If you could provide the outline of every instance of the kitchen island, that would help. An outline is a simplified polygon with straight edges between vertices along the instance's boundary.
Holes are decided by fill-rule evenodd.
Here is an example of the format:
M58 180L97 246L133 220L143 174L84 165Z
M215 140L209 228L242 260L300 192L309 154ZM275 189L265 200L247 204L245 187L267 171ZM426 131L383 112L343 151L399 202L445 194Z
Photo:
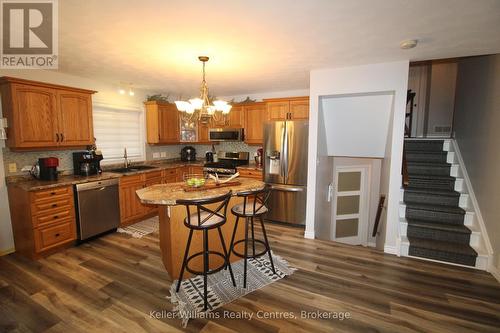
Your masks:
M184 191L184 182L155 185L135 191L143 204L158 205L160 225L159 236L161 256L164 266L172 279L178 279L189 232L188 228L183 223L187 213L185 206L177 204L177 200L186 199L206 199L216 197L224 194L231 190L233 191L233 196L229 202L227 213L227 221L221 228L227 249L230 242L236 218L231 212L231 208L235 205L243 202L243 198L237 197L236 194L245 191L262 189L265 184L259 180L242 177L235 179L242 184L229 187L224 187L195 191ZM189 255L202 251L202 232L194 232L190 249ZM209 235L209 249L215 251L222 252L222 246L217 232L211 231ZM190 267L195 270L202 270L203 264L202 256L190 261ZM210 256L210 269L222 265L222 259L216 256ZM244 223L240 223L234 239L239 240L244 238ZM235 256L231 256L231 262L241 259ZM184 278L189 277L189 273L185 271ZM213 204L214 209L218 204ZM239 252L243 251L238 248Z

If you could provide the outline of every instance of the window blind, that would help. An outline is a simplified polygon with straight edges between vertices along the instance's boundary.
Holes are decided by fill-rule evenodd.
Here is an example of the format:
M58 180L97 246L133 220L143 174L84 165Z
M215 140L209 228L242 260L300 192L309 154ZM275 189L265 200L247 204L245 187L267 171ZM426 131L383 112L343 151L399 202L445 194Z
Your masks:
M127 154L129 159L136 160L144 160L145 150L143 135L141 128L142 121L142 114L141 110L124 110L106 107L94 106L93 110L94 132L97 148L101 150L104 158L104 162L114 162L123 160L124 148L127 148Z

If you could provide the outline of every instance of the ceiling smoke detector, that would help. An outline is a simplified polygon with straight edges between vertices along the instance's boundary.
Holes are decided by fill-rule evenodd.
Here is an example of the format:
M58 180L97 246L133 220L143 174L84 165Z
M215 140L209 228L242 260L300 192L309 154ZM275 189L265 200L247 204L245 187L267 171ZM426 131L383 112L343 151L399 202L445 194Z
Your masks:
M400 48L405 50L407 49L411 49L417 46L418 40L414 39L410 39L412 40L405 40L400 43Z

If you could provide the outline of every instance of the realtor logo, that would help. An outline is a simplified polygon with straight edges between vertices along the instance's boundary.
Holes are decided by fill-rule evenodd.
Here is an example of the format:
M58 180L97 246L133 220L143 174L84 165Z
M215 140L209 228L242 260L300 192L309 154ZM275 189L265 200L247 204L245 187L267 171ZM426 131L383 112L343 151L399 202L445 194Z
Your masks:
M1 55L0 68L21 69L34 68L57 69L58 65L58 13L57 0L33 0L29 1L11 0L0 0L0 4L1 12L0 16L2 20L1 29L1 35L2 39L0 51Z

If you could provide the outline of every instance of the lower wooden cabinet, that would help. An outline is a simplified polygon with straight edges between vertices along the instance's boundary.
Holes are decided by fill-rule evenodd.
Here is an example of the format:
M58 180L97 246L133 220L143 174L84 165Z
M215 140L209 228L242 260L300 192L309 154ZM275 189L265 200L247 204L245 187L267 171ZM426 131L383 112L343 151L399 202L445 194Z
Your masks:
M60 248L73 243L76 239L76 223L73 190L73 186L64 186L36 191L27 191L14 185L8 187L9 197L9 201L16 252L31 258L38 258L44 255L49 254Z

